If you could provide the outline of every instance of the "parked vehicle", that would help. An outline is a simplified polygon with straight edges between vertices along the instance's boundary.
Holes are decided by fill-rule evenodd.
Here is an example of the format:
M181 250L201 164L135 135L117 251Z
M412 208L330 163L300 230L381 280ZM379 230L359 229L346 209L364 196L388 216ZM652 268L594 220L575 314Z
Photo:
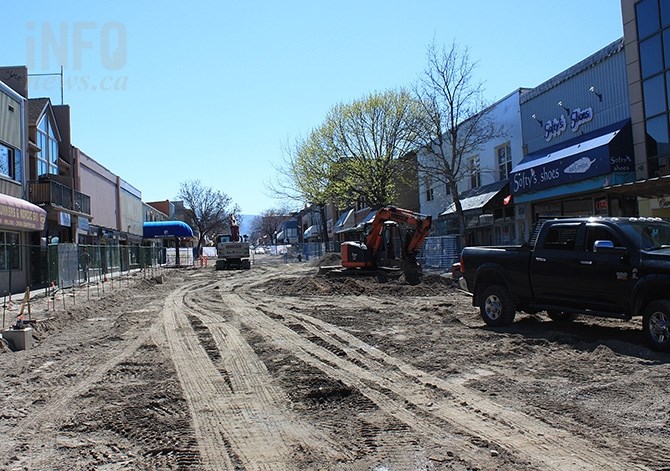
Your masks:
M490 326L500 326L512 323L517 311L532 313L546 311L551 319L557 322L569 321L577 314L600 315L628 320L640 314L643 318L643 332L650 346L655 350L670 351L670 224L657 218L576 218L550 220L543 223L536 232L535 242L524 246L485 247L466 247L461 254L460 268L465 286L473 295L473 305L480 308L481 317Z

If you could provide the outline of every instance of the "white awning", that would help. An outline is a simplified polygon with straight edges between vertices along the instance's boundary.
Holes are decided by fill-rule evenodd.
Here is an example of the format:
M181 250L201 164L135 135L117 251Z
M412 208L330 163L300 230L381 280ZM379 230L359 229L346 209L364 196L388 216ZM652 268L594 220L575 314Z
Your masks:
M306 239L313 237L318 237L319 233L319 229L317 225L313 225L311 226L310 226L305 230L303 234L303 238Z
M509 183L506 179L498 182L471 190L462 194L460 200L463 211L475 210L483 207L494 197ZM440 216L443 216L456 213L455 203L451 203L444 212L440 213Z
M355 218L354 217L354 211L355 210L351 209L341 214L336 223L334 227L334 233L340 233L345 232L352 227L353 227Z

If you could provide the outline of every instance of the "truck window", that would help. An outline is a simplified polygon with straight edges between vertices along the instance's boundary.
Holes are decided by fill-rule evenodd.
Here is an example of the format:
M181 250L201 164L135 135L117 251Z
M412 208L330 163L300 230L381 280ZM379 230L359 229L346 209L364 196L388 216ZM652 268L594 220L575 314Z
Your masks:
M587 237L585 250L593 253L593 246L597 240L608 240L612 241L615 247L624 247L624 245L619 237L615 234L608 228L603 226L587 226Z
M549 229L542 248L556 250L574 250L577 237L578 225L555 225Z

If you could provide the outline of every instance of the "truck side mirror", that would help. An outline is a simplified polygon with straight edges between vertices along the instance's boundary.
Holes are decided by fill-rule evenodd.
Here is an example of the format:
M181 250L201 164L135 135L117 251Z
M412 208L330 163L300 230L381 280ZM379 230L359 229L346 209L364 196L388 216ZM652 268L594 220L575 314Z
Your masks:
M623 255L627 253L627 249L624 247L615 247L613 241L609 240L595 240L593 247L593 253L616 254Z

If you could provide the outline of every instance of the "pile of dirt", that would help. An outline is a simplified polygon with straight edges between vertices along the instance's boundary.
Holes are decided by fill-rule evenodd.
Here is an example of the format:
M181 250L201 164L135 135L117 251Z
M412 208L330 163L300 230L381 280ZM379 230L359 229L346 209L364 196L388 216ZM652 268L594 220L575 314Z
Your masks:
M310 266L318 267L327 266L337 266L341 265L341 255L338 253L327 253L310 263Z
M437 275L426 275L422 276L419 284L408 284L402 276L389 276L382 278L372 275L359 275L319 276L312 275L296 278L278 278L263 285L263 291L274 293L281 296L307 296L360 295L409 296L435 296L454 291L455 287L451 279Z

